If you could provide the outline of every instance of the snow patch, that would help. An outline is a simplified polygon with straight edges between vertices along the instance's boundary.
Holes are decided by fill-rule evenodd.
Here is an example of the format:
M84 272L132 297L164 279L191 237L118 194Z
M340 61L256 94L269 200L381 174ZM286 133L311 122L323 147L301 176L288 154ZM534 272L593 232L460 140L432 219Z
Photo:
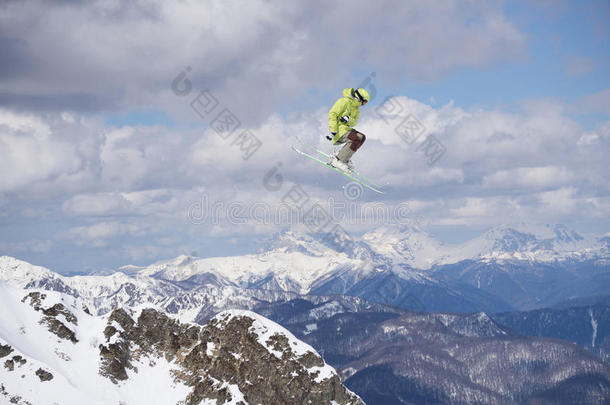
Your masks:
M317 324L315 323L310 323L312 324L307 324L303 333L304 335L308 335L309 334L313 331L317 330Z
M215 344L212 342L207 342L206 350L206 354L208 357L212 357L214 356Z
M0 380L9 394L20 397L33 404L52 403L71 405L89 404L96 405L126 403L175 403L184 399L192 389L182 384L173 382L172 370L176 367L162 358L155 358L153 367L151 360L136 364L138 372L128 371L130 377L127 382L116 385L107 378L99 374L99 337L106 326L108 316L96 317L84 312L77 299L52 291L41 291L47 297L43 300L44 308L61 302L71 311L78 320L77 325L68 324L80 338L77 343L58 338L39 323L44 314L33 309L28 301L22 302L22 298L31 292L18 289L0 281L0 341L9 342L14 351L13 355L19 355L26 360L25 364L18 366L12 372L3 367L0 368ZM40 368L52 374L52 381L41 382L35 372Z
M222 386L221 388L227 388L231 396L231 401L227 402L225 402L225 405L227 405L248 404L248 403L245 399L243 393L240 391L238 386L234 384L229 384L225 382Z
M595 348L595 343L597 335L598 325L598 321L594 318L593 313L591 308L589 308L589 313L591 321L591 325L593 330L592 337L592 343L591 341L592 348Z
M319 373L314 379L315 383L319 383L326 379L331 378L336 374L335 369L325 363L323 366L315 366L308 369L307 370L310 375L314 374Z

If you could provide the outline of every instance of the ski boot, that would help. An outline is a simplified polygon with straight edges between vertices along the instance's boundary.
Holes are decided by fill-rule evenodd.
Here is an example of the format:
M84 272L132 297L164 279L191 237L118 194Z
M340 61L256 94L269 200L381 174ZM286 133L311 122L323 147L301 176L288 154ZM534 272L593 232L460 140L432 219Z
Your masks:
M349 165L341 161L333 154L330 159L329 164L334 167L344 172L349 172L350 170Z

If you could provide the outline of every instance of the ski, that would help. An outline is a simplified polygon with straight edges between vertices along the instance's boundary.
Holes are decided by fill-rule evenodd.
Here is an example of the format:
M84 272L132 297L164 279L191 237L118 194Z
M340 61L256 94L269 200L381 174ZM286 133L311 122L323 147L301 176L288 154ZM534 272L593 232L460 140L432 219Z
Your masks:
M330 160L330 155L318 149L303 142L299 137L295 136L295 137L301 144L301 145L306 147L325 157ZM363 181L377 188L381 188L382 186L378 184L367 178L360 173L356 170L352 169L351 172L361 179Z
M385 194L384 192L378 189L359 178L341 170L331 165L327 162L325 162L318 158L300 150L293 146L292 145L292 149L296 152L300 154L318 162L321 164L334 170L355 181L365 187L371 190L381 194Z

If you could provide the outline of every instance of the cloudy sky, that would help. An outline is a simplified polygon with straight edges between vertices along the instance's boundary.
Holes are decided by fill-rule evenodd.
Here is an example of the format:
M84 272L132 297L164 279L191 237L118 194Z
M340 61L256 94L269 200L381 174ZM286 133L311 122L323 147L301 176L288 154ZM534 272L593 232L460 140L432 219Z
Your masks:
M417 224L446 242L462 241L496 225L512 222L563 223L579 231L603 234L610 231L610 36L610 5L605 1L362 1L308 2L186 0L181 2L109 0L59 1L3 1L0 10L0 252L65 272L117 267L126 263L145 264L182 254L206 256L253 252L271 234L305 220L308 229L326 231L338 224L354 236L386 223ZM360 171L385 189L386 195L375 194L291 150L298 138L327 151L327 111L346 87L367 87L373 100L362 109L358 128L368 139L354 159Z

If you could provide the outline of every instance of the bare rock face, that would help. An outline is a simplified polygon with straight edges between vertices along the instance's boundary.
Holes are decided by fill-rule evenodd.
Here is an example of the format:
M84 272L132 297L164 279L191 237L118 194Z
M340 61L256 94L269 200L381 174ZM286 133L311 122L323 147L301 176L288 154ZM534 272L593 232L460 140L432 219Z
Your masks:
M29 304L37 311L42 312L45 316L41 319L40 323L47 326L48 330L63 339L69 340L75 343L79 342L78 341L75 334L64 322L57 317L62 316L67 323L70 323L76 326L78 324L76 316L69 311L63 304L58 303L48 308L44 308L42 305L42 301L46 300L46 294L37 292L32 292L23 298L22 302L25 302L29 300Z
M23 358L19 355L16 355L12 357L12 358L5 361L4 366L8 371L13 371L15 367L16 366L20 367L26 364L27 360Z
M27 360L22 357L23 356L17 355L15 356L13 356L12 360L17 364L20 366L22 366L27 363Z
M46 299L47 295L43 293L37 292L31 292L22 299L21 302L25 302L29 300L29 304L37 311L40 311L42 302L42 300Z
M0 344L0 358L2 358L8 356L13 350L11 346L9 345L4 345Z
M147 309L142 311L135 322L125 310L114 310L110 316L104 334L107 342L99 347L102 360L100 372L116 383L128 378L127 370L137 371L133 364L143 356L153 355L161 357L179 366L174 372L174 379L192 388L184 404L198 404L204 399L216 400L218 404L234 400L238 403L308 404L329 404L333 401L338 404L363 404L360 399L344 387L336 373L308 346L298 341L291 334L272 322L255 314L245 311L237 314L225 312L212 319L203 327L181 323L155 310Z
M53 380L53 375L49 372L46 371L41 368L39 368L35 373L40 379L41 382Z
M54 334L63 339L69 340L73 342L73 343L77 343L78 341L74 332L70 329L62 322L52 317L47 316L42 319L40 323L47 326L50 332L54 333Z
M63 315L67 322L71 323L74 325L78 325L77 318L71 312L67 310L63 304L58 303L50 307L41 311L45 314L50 317L56 317L59 315Z
M133 328L134 322L124 310L120 309L114 311L109 318L108 325L104 331L104 335L108 344L99 346L101 359L101 368L100 373L109 378L115 383L121 380L125 380L128 378L127 373L127 369L132 369L138 371L131 365L130 358L130 345L128 336L122 331L128 331ZM110 340L116 333L122 338ZM116 323L122 330L121 332L113 326Z
M256 330L262 326L258 320L246 315L234 316L226 313L212 319L201 330L201 343L192 349L185 359L187 370L186 378L190 381L200 381L200 370L211 370L212 377L220 381L228 381L238 386L249 403L274 403L317 404L335 402L343 404L354 404L361 403L357 397L345 389L337 375L332 373L323 379L319 378L324 370L325 363L313 350L301 353L292 346L289 338L281 333L270 333L268 337ZM209 387L201 383L195 384L196 390L190 397L191 403L198 403L204 396L197 395ZM208 350L210 341L213 345L214 350ZM231 398L219 398L220 402Z

